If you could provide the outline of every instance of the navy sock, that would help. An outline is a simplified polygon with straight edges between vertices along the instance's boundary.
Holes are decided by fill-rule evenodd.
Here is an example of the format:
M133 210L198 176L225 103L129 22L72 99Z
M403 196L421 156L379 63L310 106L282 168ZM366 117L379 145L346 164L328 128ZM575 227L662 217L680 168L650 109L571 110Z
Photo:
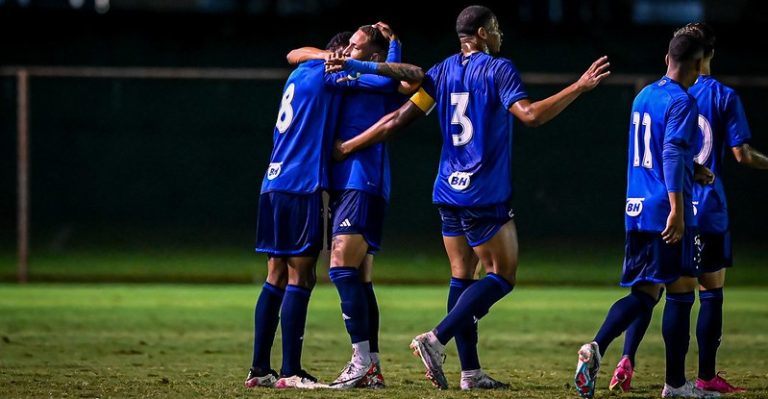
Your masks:
M641 312L631 324L626 331L624 344L623 355L628 357L634 368L636 366L635 357L640 344L643 339L646 332L652 319L653 313L653 307L644 312ZM653 306L658 303L656 299Z
M464 291L453 308L435 329L435 333L439 341L444 345L460 331L466 330L471 328L475 321L481 319L489 310L492 305L512 291L513 287L510 283L503 278L493 273L488 273L486 277L478 281Z
M342 317L353 344L356 343L369 340L369 332L368 303L363 284L360 280L359 273L355 267L334 267L330 269L329 273L331 281L335 284L341 300Z
M254 317L254 337L252 367L267 371L271 369L270 356L279 320L280 309L285 291L265 281L263 286L255 308Z
M722 334L723 287L699 292L700 304L696 333L699 350L699 366L698 377L704 380L710 380L716 376L716 357Z
M379 353L379 331L380 315L377 300L372 282L363 283L368 306L368 328L370 348L371 353Z
M601 356L604 355L607 348L611 342L628 328L636 318L646 313L652 312L653 307L656 302L654 298L644 293L637 291L631 291L628 295L622 298L613 304L608 313L605 320L594 339L598 344Z
M311 290L306 288L294 285L288 285L284 296L281 313L281 322L283 353L283 361L280 375L287 376L297 375L301 369L301 359L303 338L306 322L307 311Z
M689 331L690 327L690 316L695 297L693 292L686 293L667 293L663 317L662 332L665 344L666 356L666 383L673 387L680 387L686 382L685 373L685 358L688 350L690 337Z
M458 331L455 336L455 340L462 371L481 369L477 348L478 336L478 323L473 323L470 329ZM447 304L447 311L450 312L454 307L462 293L469 287L477 281L470 279L461 279L453 277L451 278Z

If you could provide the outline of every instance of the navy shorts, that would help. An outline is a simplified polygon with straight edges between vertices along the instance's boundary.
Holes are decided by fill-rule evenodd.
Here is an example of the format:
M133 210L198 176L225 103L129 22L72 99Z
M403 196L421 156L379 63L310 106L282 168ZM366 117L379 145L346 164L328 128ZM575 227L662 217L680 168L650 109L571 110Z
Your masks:
M631 231L626 233L625 248L625 253L621 286L630 287L640 282L659 283L672 283L682 276L698 277L700 273L701 249L701 242L698 232L694 229L687 228L680 242L672 245L666 244L658 232L647 232Z
M256 252L265 253L273 257L298 256L317 256L322 248L323 240L323 205L321 191L309 194L299 194L279 192L260 194L259 213L257 231Z
M442 235L448 237L465 236L470 246L475 247L483 244L492 238L504 224L513 219L514 213L510 206L503 204L497 204L483 207L467 208L444 205L439 205L438 210L440 214L442 222Z
M724 233L701 233L702 248L701 253L701 273L707 273L716 272L724 268L731 267L732 263L731 236L729 231Z
M372 254L381 249L384 218L387 206L387 202L383 197L359 190L343 190L332 192L330 198L331 222L329 228L331 236L361 234L369 246L368 253Z

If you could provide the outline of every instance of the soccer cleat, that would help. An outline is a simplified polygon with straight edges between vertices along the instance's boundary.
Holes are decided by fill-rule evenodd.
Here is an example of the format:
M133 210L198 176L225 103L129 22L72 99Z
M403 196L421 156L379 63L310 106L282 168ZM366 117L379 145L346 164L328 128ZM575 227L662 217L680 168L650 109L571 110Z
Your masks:
M661 394L661 398L696 398L703 399L718 398L722 396L719 393L702 390L696 387L693 382L687 381L684 385L678 388L674 388L665 383L664 387Z
M731 393L746 392L746 388L733 386L720 376L723 372L718 372L716 376L709 380L708 381L697 378L696 383L696 388L707 391L711 391L723 393Z
M628 392L631 388L631 380L633 376L633 366L630 360L627 356L623 356L619 363L618 363L610 382L608 389L612 391L617 388L623 392Z
M298 374L291 376L282 376L275 382L274 387L280 389L292 388L299 389L313 389L322 388L328 386L318 383L316 378L308 373L304 370L301 370Z
M476 375L468 376L462 376L460 382L460 386L462 390L483 389L508 389L510 384L503 383L492 378L481 370Z
M385 388L385 384L383 375L381 369L380 363L376 362L372 362L372 366L366 378L367 382L367 387L373 389L380 389Z
M264 387L266 388L274 386L278 378L278 373L274 370L263 370L259 368L251 368L247 377L244 383L245 387L248 388Z
M411 342L410 347L413 351L414 355L420 357L426 369L426 378L430 380L434 386L440 389L448 389L448 384L442 368L444 357L444 346L438 340L433 332L428 332L417 336Z
M578 352L579 358L577 365L574 381L577 391L582 398L590 399L594 395L596 380L600 366L601 357L599 352L599 348L597 342L592 342L583 345Z
M342 370L339 376L330 385L329 383L330 388L339 389L345 389L365 387L367 384L367 376L372 373L375 367L372 363L362 365L356 364L353 362L349 362Z

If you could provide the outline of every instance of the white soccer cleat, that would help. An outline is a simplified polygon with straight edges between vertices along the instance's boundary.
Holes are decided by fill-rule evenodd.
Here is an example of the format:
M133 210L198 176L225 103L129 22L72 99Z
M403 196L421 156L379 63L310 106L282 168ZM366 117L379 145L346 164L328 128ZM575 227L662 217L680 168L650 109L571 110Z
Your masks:
M280 389L310 389L327 388L329 385L318 383L317 379L302 369L297 375L289 376L284 376L280 378L275 382L274 387Z
M342 370L339 376L329 386L330 388L337 389L343 389L358 388L367 386L367 376L372 373L375 366L370 361L369 363L360 365L350 361Z
M473 375L467 375L469 376L462 375L460 382L460 386L462 390L485 389L491 390L500 389L508 389L510 384L503 383L492 378L480 369L479 372Z
M684 385L678 388L674 388L665 383L664 387L661 394L661 398L699 398L703 399L716 398L720 398L721 396L719 392L705 391L697 388L693 382L687 381Z
M422 362L426 368L426 378L430 380L434 386L440 389L447 389L448 385L447 380L442 369L444 354L444 345L441 344L433 332L428 332L415 337L411 342L410 347L415 355L421 358Z

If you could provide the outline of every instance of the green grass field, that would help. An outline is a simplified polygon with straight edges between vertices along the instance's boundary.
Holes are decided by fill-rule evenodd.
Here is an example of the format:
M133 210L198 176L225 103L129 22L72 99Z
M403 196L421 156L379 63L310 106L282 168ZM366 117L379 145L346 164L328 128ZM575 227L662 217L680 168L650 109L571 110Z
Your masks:
M610 304L625 292L616 288L533 288L522 286L494 307L490 315L481 321L481 356L485 368L495 376L512 384L512 391L464 393L458 390L458 360L451 344L445 369L452 387L448 392L435 392L424 378L420 362L406 348L411 337L432 327L445 311L445 287L381 286L377 289L382 311L381 345L384 371L389 387L384 391L326 392L280 392L272 390L247 391L242 385L251 357L252 311L259 285L32 285L28 286L0 285L0 398L32 397L179 397L227 397L350 398L354 397L421 398L513 397L518 398L575 398L571 382L578 346L593 336ZM750 388L746 398L768 397L768 291L755 288L735 287L727 290L725 336L720 352L719 367L729 372L730 381ZM333 379L351 353L339 312L337 295L332 287L322 283L313 294L305 338L304 367L325 381ZM659 311L640 350L634 391L624 398L659 397L664 371ZM622 345L618 341L609 349L599 383L598 398L614 397L605 388ZM695 340L688 358L688 377L695 376ZM275 343L273 367L279 366L279 342Z

